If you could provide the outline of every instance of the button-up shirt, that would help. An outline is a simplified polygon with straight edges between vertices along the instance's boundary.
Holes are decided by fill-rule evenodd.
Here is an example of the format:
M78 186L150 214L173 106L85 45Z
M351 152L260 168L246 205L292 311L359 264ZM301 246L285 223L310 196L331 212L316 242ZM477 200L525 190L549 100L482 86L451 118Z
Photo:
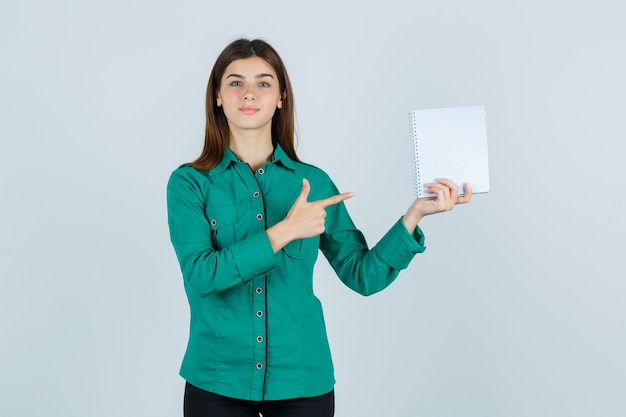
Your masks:
M265 231L284 218L301 192L303 177L310 182L309 201L320 200L339 193L328 175L314 166L291 160L277 144L273 159L254 172L227 148L219 165L204 173L186 164L172 172L167 189L168 217L171 239L180 265L191 314L189 339L180 374L188 382L207 391L234 398L250 400L274 400L322 395L332 390L334 383L333 368L321 306L313 291L313 268L320 250L342 281L350 288L365 296L386 288L416 254L424 250L424 237L419 227L411 235L399 219L373 249L369 249L361 232L356 229L343 203L326 207L325 230L321 235L291 242L275 254Z

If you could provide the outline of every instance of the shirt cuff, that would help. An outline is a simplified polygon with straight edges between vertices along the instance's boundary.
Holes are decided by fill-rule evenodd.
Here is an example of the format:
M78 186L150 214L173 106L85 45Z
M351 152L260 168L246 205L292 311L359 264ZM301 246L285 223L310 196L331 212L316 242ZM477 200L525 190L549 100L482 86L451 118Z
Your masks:
M418 225L415 230L411 235L400 218L376 245L376 249L383 260L391 267L398 270L407 268L410 262L416 254L424 252L426 248L424 244L425 240L424 235Z
M277 260L266 232L262 231L255 234L233 245L230 249L241 279L244 282L269 272L277 265Z

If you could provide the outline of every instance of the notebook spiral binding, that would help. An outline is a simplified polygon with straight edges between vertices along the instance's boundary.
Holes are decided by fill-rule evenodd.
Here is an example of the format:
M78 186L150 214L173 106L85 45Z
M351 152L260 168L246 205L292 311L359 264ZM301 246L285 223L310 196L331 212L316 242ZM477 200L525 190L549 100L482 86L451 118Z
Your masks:
M415 115L411 112L409 115L409 127L411 147L413 148L413 155L409 155L411 159L411 163L413 167L413 188L415 196L418 198L422 196L422 191L420 187L421 181L420 175L419 160L419 154L417 146L417 142L414 137L414 133L416 130Z

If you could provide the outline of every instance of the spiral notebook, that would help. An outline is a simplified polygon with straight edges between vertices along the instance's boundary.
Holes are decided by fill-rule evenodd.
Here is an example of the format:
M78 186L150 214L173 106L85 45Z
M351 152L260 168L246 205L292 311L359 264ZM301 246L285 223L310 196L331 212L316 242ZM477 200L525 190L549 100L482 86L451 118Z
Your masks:
M458 185L460 194L464 193L463 184L470 183L473 193L487 193L489 189L488 155L485 110L483 106L458 107L416 110L409 113L410 119L411 142L413 149L413 169L416 197L427 197L435 195L426 192L425 184L440 178L450 179Z

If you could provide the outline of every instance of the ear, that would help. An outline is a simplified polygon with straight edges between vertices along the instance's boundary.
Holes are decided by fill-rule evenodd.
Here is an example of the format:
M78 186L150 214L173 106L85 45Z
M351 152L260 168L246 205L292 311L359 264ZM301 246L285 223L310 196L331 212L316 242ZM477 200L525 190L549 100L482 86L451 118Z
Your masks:
M220 96L219 92L220 91L216 92L216 101L217 107L221 107L222 105L222 100Z
M278 109L282 109L283 101L285 99L286 95L283 93L279 99L277 103L277 107Z

